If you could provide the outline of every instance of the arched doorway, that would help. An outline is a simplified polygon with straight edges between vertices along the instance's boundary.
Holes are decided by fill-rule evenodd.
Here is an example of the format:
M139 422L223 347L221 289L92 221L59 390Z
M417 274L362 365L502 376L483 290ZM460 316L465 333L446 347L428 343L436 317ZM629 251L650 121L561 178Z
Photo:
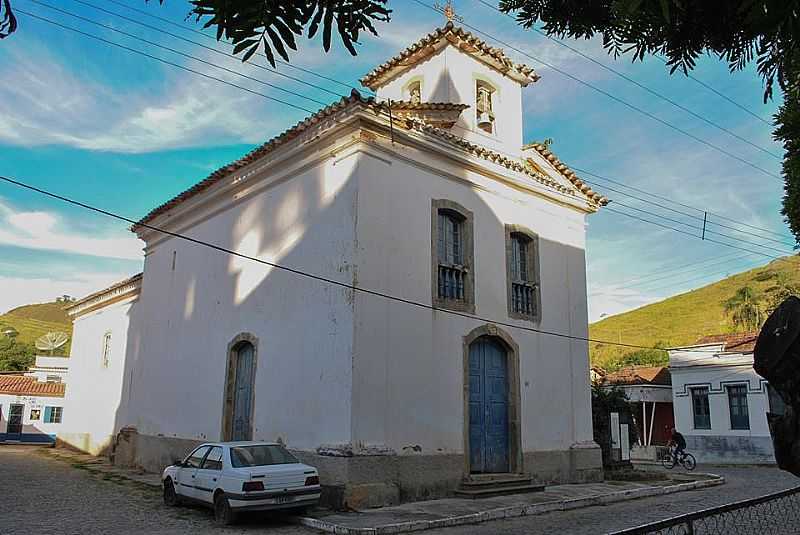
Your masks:
M248 335L240 335L230 344L229 348L225 394L225 403L223 419L223 439L236 441L253 439L253 413L254 409L257 344L255 337Z
M518 473L522 470L521 463L519 413L519 381L518 348L510 337L492 324L477 328L465 337L465 446L467 474Z

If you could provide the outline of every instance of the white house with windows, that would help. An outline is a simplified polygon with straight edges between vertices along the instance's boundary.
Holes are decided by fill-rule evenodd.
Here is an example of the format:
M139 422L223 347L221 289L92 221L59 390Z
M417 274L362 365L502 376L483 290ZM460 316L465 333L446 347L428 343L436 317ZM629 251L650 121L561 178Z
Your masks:
M758 333L707 336L693 345L669 350L670 368L672 379L674 416L676 428L686 437L688 450L695 455L699 462L752 463L774 463L773 448L766 416L766 412L783 413L784 405L779 395L753 369L753 350Z
M118 299L103 292L73 305L75 336L68 406L98 411L100 424L88 430L88 416L73 428L93 448L119 429L114 461L158 470L203 440L252 439L280 441L319 469L323 485L353 506L448 494L478 474L493 474L525 484L526 480L571 482L601 479L601 453L592 438L587 337L586 218L607 203L541 143L523 144L521 91L539 78L534 71L451 23L427 35L365 76L361 82L377 94L376 100L354 93L296 125L149 213L133 229L145 244L145 267L134 292ZM237 255L158 232L155 228L192 237ZM104 347L111 346L107 367Z
M123 381L127 354L127 340L141 285L141 273L102 291L90 295L73 303L66 309L73 322L73 338L71 348L70 387L67 391L64 402L67 409L63 424L58 434L59 441L79 449L95 454L111 453L114 438L121 427L119 414L122 404Z
M64 413L64 397L66 385L59 381L46 381L30 375L5 373L0 375L0 443L53 443L61 429Z

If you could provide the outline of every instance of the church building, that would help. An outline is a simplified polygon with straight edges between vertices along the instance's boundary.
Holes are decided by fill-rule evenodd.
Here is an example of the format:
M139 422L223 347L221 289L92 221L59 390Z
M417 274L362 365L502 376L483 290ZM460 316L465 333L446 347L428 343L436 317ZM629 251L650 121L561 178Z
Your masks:
M538 81L538 74L449 21L367 74L361 82L377 96L367 98L356 92L311 116L147 214L132 230L146 243L144 273L111 292L74 304L76 339L85 351L74 353L68 394L94 389L98 374L114 368L115 402L96 437L80 438L97 449L108 436L115 462L159 470L205 440L278 440L318 469L331 499L357 506L449 495L488 475L514 483L581 482L602 479L601 456L592 434L587 337L586 218L607 203L542 144L523 141L522 90ZM80 359L96 359L95 372L80 375ZM114 308L114 327L102 325L105 303ZM113 349L106 367L104 351L113 338ZM83 393L84 403L96 403L96 396ZM67 422L78 435L83 423ZM68 414L92 414L75 407Z

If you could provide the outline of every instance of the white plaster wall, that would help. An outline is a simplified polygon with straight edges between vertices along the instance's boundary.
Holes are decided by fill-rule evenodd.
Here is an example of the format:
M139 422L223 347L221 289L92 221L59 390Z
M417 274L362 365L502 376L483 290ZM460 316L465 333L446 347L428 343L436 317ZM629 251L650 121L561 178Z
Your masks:
M452 46L448 45L435 54L404 72L377 90L377 99L408 100L406 88L410 81L420 80L422 84L421 97L422 102L443 102L468 104L470 108L464 111L452 131L470 141L503 152L519 155L522 147L522 88L519 84ZM496 117L494 134L488 134L476 127L476 83L479 78L486 81L496 88L493 104L493 110Z
M254 417L254 439L267 440L283 439L291 448L312 449L323 443L349 442L353 319L351 291L173 238L151 247L146 256L141 298L140 322L136 326L130 349L132 357L128 393L130 404L126 423L137 427L139 433L195 439L220 439L228 345L236 335L247 332L258 338ZM357 191L352 176L358 158L342 156L338 162L330 157L289 179L275 182L247 179L256 189L246 195L238 194L235 204L214 206L211 216L184 232L192 237L252 256L347 283L354 281L353 256Z
M447 199L457 202L474 213L475 291L477 315L519 325L583 337L587 335L584 214L516 190L423 154L410 152L403 155L431 166L424 168L397 159L383 160L366 155L359 171L358 267L360 285L414 301L431 304L431 199ZM483 322L360 294L356 298L356 354L354 366L353 421L355 443L386 445L400 452L405 446L421 445L423 453L459 453L464 451L463 337ZM592 441L587 343L503 327L520 347L522 451L563 450L577 442ZM523 225L540 235L542 320L540 325L508 318L504 227L504 223Z
M24 405L23 416L23 433L39 433L51 435L55 435L63 430L64 420L67 414L65 406L65 398L59 397L33 396L28 395L24 396L4 394L0 394L0 433L5 433L7 430L7 422L11 404L20 404ZM63 408L62 419L62 423L44 423L44 414L46 406ZM40 409L40 420L30 420L30 414L32 409Z
M113 437L121 426L121 396L126 365L126 357L129 327L138 305L135 300L128 299L78 317L73 321L73 336L70 360L70 374L66 390L64 418L62 432L65 440L82 449L97 451L109 445ZM104 337L107 332L111 332L111 349L107 367L103 365L103 349Z
M678 430L688 436L725 436L770 437L766 416L769 406L766 382L749 367L717 366L687 368L671 368L673 388L675 423ZM750 430L731 430L728 397L725 385L739 384L748 384L748 407L750 422ZM695 429L689 388L693 386L710 386L709 403L711 423L711 429Z

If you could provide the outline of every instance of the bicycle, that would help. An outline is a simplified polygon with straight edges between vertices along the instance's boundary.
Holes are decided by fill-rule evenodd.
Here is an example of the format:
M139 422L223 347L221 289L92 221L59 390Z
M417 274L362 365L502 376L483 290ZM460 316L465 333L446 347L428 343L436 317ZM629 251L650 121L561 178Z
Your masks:
M668 469L673 469L678 463L688 471L693 471L696 467L696 460L693 455L684 451L677 459L674 453L674 448L670 448L662 458L661 462L664 467Z

